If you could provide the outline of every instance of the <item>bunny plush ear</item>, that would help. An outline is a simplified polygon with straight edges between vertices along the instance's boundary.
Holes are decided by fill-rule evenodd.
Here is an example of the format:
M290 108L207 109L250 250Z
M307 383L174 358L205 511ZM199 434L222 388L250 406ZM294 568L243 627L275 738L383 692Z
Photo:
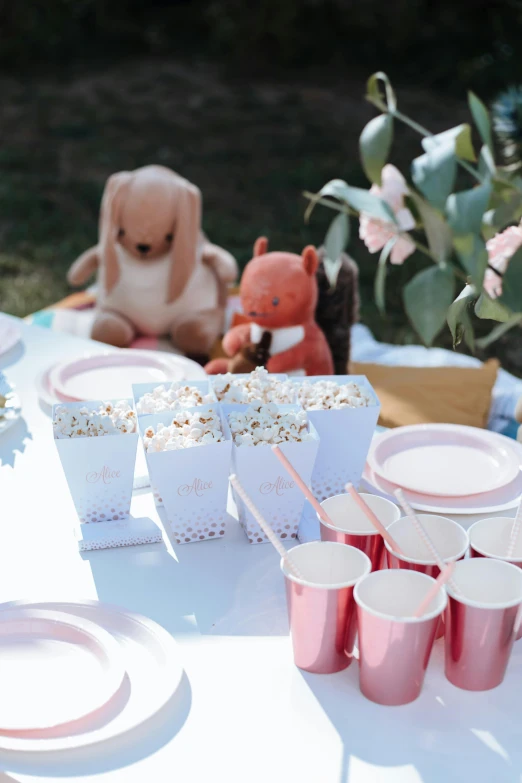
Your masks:
M255 241L253 255L255 257L266 254L268 250L268 238L261 236Z
M318 257L317 252L315 246L310 245L305 247L302 253L303 265L306 272L309 276L313 276L316 272L318 267Z
M172 302L181 295L194 271L201 237L201 193L196 186L172 172L172 181L174 212L174 237L171 249L171 267L167 302Z
M99 235L101 254L103 265L104 284L107 293L111 291L119 277L119 269L116 250L116 244L119 227L119 215L125 190L132 177L131 172L121 172L112 175L107 181L103 195L100 213Z

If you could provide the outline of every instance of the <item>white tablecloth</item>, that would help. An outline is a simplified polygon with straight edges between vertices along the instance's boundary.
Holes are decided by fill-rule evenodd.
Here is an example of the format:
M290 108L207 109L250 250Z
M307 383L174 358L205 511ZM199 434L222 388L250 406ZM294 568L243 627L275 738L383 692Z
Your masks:
M186 674L179 692L167 711L151 724L116 741L75 753L36 758L0 752L0 768L6 781L94 781L101 783L204 783L216 780L226 783L457 783L513 783L522 779L522 641L517 646L506 682L493 692L476 694L459 691L445 680L442 667L443 645L437 642L420 699L402 708L383 708L366 701L359 692L357 665L335 675L309 675L294 668L288 632L284 588L277 557L269 545L250 546L239 527L231 524L224 539L176 547L164 543L79 554L71 534L74 511L52 438L49 418L39 404L34 388L34 377L50 363L97 347L92 343L22 324L24 343L0 359L0 367L17 387L23 403L23 420L0 438L0 601L36 597L42 600L77 600L94 597L145 614L163 625L178 640ZM136 493L132 510L135 516L157 516L150 492Z

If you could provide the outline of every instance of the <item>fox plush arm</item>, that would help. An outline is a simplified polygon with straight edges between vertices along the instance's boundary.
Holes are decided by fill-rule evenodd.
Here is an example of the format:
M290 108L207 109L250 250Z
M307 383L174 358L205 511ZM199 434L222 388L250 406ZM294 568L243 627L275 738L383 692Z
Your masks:
M250 343L250 324L239 324L227 332L223 340L223 349L228 356L235 356L242 348Z

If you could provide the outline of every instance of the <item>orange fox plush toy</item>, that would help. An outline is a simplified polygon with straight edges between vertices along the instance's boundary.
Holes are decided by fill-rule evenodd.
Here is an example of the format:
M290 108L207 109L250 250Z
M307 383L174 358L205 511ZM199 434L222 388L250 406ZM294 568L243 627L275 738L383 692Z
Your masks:
M314 320L318 294L316 275L319 260L314 246L306 246L301 256L285 252L267 252L268 240L261 236L254 245L254 257L246 266L240 283L240 294L243 311L250 321L234 327L223 338L223 349L230 358L247 349L255 355L255 347L262 343L269 344L269 358L266 366L269 372L278 373L316 375L328 375L333 373L333 362L330 349L323 333ZM215 359L205 366L206 371L211 374L234 371L236 362L225 359ZM267 340L267 332L271 339Z

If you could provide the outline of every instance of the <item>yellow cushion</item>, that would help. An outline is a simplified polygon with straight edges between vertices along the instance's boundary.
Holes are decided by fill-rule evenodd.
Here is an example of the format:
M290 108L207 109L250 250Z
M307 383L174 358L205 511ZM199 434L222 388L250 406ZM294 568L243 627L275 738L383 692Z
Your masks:
M422 423L450 423L486 428L492 392L500 362L491 359L478 368L438 367L425 368L388 366L355 362L350 364L350 373L366 376L374 388L381 403L381 413L379 422L382 426L391 427Z

